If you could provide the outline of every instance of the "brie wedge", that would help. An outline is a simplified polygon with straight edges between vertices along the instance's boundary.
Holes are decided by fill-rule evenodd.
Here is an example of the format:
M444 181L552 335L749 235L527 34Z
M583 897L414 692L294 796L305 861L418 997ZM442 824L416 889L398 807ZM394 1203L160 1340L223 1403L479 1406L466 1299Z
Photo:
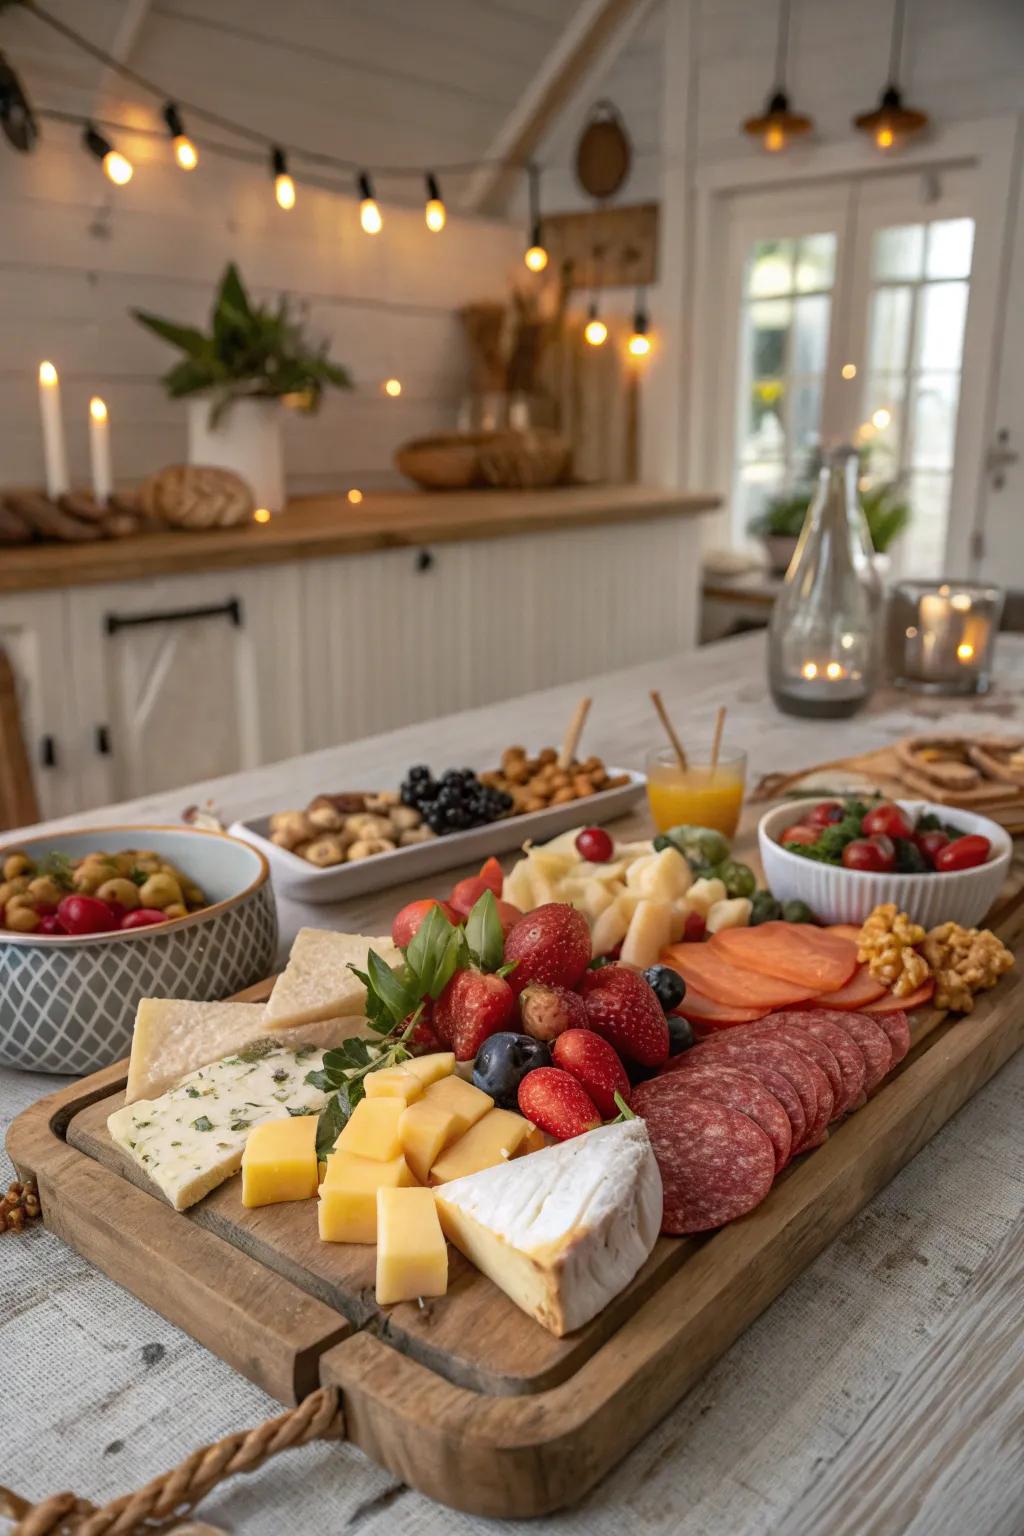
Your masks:
M317 1021L366 1013L366 989L349 967L351 963L365 972L368 952L371 948L393 969L402 964L402 956L389 937L366 937L304 927L297 934L285 969L277 979L266 1008L266 1020L269 1033Z
M637 1119L597 1129L532 1154L438 1186L434 1191L444 1234L520 1307L558 1337L573 1331L598 1314L631 1280L653 1250L662 1219L662 1184L643 1120Z

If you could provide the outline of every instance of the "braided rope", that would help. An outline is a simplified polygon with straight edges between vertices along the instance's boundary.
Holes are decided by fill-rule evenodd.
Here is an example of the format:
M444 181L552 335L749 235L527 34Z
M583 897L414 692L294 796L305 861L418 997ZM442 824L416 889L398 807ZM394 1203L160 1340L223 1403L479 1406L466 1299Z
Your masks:
M209 1446L198 1449L177 1466L134 1493L121 1496L99 1508L69 1492L53 1495L34 1506L3 1489L9 1507L18 1519L14 1536L129 1536L166 1529L188 1515L213 1488L233 1475L253 1472L278 1453L313 1441L345 1438L344 1417L336 1388L318 1388L293 1409L250 1430L228 1435Z

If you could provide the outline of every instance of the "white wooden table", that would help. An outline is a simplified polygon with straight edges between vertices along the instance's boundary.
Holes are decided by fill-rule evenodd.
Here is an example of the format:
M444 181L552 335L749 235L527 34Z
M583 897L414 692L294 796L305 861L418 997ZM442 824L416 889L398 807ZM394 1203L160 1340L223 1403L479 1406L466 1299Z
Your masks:
M965 1107L747 1332L701 1383L579 1508L528 1528L600 1536L672 1532L682 1536L958 1536L1019 1536L1024 1520L1024 1172L1020 1156L1024 1067L1023 1052ZM98 1273L46 1231L0 1237L0 1352L3 1400L0 1480L33 1498L68 1487L99 1502L139 1486L199 1445L263 1419L277 1407L260 1391ZM646 690L659 686L686 736L707 727L721 701L730 705L728 735L749 749L753 775L867 749L934 722L1009 728L1024 718L1024 641L1001 638L996 693L965 702L884 695L855 720L823 725L780 717L766 696L762 636L751 636L593 680L585 686L595 700L584 745L616 763L636 767L657 733ZM299 803L319 789L392 783L412 761L485 766L509 741L557 741L581 687L564 687L215 782L73 819L77 822L174 820L187 803L211 797L229 818ZM321 1445L294 1452L211 1496L201 1518L244 1536L359 1531L360 1536L453 1536L499 1529L499 1523L457 1515L404 1488L349 1446ZM396 891L333 909L280 903L284 941L305 921L384 931L405 893ZM0 1108L4 1122L60 1082L41 1075L0 1072Z

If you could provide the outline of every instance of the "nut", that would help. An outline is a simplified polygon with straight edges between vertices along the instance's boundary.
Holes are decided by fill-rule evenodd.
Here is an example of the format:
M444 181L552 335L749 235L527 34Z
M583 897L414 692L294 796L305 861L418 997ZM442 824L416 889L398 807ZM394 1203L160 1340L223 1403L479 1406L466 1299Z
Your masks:
M433 840L437 835L432 829L424 824L416 827L401 831L399 837L399 845L403 847L412 846Z
M304 850L303 857L313 865L323 868L339 864L345 860L345 844L342 839L336 836L323 836L307 844Z
M967 929L953 922L947 922L930 931L922 944L924 954L935 973L936 982L935 1005L941 1008L966 1013L973 1010L975 993L992 988L1001 976L1015 964L1013 954L990 930Z
M321 802L310 807L304 815L316 830L333 832L341 830L344 824L345 816L335 806Z
M387 838L392 829L390 820L386 817L367 813L361 813L346 817L344 830L349 833L357 840Z
M306 813L299 811L288 811L271 815L269 824L272 840L279 846L292 849L300 842L308 841L316 835L316 829Z
M8 903L4 915L4 921L7 928L14 932L29 933L33 932L39 927L41 919L38 913L28 906L14 906Z
M421 825L422 819L420 814L415 808L402 805L396 805L390 808L388 815L392 828L402 832L414 830Z
M392 807L397 807L400 803L400 796L396 791L388 790L383 790L367 794L365 801L365 808L367 812L380 815L387 816Z
M355 861L381 853L392 851L396 848L397 844L389 838L383 837L366 837L355 840L347 851L347 860Z
M931 969L927 960L915 947L926 939L924 929L911 921L907 914L899 912L894 902L877 906L862 925L858 941L858 961L867 964L870 974L876 979L885 983L898 998L908 996L927 980Z

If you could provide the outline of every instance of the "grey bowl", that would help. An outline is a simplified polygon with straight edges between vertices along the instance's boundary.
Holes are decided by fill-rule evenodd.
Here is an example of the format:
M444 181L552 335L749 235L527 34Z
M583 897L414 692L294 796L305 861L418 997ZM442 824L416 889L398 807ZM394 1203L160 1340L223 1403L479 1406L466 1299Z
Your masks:
M0 863L10 852L23 851L38 860L57 850L75 858L94 850L152 849L177 865L201 886L212 904L201 911L156 927L86 937L26 935L0 930L0 1065L51 1073L85 1074L106 1066L128 1054L138 1000L148 996L209 1000L223 999L267 977L273 969L277 944L277 915L267 862L260 852L235 837L183 827L119 826L33 836L0 850Z

